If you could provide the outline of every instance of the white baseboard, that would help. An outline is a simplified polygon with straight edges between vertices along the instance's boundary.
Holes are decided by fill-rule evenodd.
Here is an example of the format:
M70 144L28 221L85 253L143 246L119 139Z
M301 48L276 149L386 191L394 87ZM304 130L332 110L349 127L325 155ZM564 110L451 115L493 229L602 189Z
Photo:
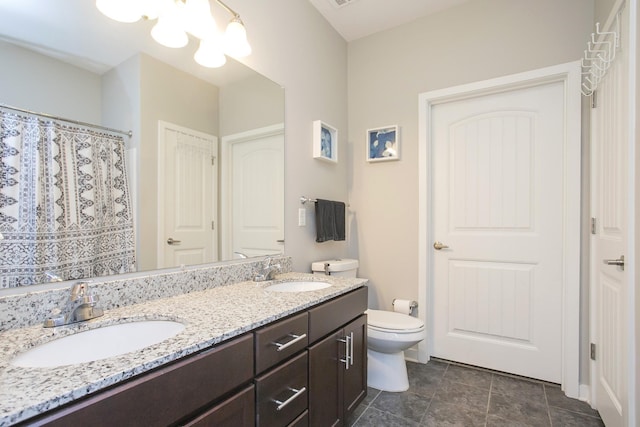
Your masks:
M579 400L583 401L587 403L594 409L596 409L593 404L592 402L591 395L591 385L587 384L580 384L579 387Z
M417 347L413 347L404 351L404 359L413 362L418 362L419 364L419 355Z

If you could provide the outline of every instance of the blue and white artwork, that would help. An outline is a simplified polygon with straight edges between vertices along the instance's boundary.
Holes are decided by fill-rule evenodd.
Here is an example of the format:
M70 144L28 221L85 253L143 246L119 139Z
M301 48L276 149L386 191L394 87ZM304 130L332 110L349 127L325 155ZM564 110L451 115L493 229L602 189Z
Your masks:
M333 163L337 163L338 159L338 130L330 125L319 120L313 121L313 157L317 159Z
M330 159L332 158L332 138L331 131L327 127L323 126L321 128L321 156Z
M388 126L388 127L372 129L367 131L367 161L375 161L396 160L399 158L398 143L398 126Z

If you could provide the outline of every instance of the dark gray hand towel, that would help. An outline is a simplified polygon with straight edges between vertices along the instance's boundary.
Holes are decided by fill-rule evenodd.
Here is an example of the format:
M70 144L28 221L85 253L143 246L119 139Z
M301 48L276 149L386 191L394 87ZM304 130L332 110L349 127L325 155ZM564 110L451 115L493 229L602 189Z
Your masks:
M337 202L321 199L317 199L315 206L316 218L316 229L317 235L316 242L324 242L330 240L345 241L345 204L341 202Z

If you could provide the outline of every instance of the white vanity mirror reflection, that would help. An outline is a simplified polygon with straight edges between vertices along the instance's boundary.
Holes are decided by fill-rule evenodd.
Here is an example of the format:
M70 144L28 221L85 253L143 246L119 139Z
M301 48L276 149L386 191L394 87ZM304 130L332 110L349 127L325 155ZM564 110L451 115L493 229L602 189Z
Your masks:
M136 272L248 257L284 253L283 191L284 187L284 88L229 57L222 68L209 69L196 64L192 57L197 45L193 40L184 49L176 50L157 45L150 36L151 22L123 24L110 20L98 12L92 0L22 0L0 3L0 57L4 65L0 70L0 103L28 110L134 132L131 138L125 137L130 187L134 206L136 241ZM229 20L224 14L212 7L212 12L220 24ZM204 143L209 148L199 152Z

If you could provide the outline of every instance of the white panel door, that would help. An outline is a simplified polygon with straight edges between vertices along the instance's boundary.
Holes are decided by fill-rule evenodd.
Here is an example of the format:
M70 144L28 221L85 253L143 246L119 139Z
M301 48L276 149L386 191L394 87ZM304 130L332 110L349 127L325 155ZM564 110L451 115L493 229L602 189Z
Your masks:
M217 234L215 223L218 194L216 182L217 176L217 164L214 160L218 150L216 137L183 127L161 122L159 126L161 148L163 154L159 156L159 189L158 202L163 214L158 216L163 219L159 225L159 245L158 268L198 264L217 261Z
M595 233L592 237L592 309L595 315L595 322L592 340L596 345L595 372L595 404L605 424L610 427L626 425L628 390L628 377L626 368L628 327L627 304L628 293L626 288L629 279L622 266L608 265L602 261L622 259L627 243L627 152L628 136L627 107L628 97L626 40L622 39L623 50L618 51L615 61L599 85L597 96L597 107L592 110L591 154L592 158L592 215L595 219ZM623 37L628 32L622 31Z
M274 134L251 139L245 139L232 144L231 188L232 210L231 219L232 223L232 250L249 256L255 256L279 254L283 252L284 236L283 210L284 202L284 169L283 160L284 138L283 134Z
M564 87L562 82L552 82L435 105L432 110L433 154L433 234L436 240L449 247L438 250L434 247L434 273L433 356L554 382L561 383L563 248L563 197Z

